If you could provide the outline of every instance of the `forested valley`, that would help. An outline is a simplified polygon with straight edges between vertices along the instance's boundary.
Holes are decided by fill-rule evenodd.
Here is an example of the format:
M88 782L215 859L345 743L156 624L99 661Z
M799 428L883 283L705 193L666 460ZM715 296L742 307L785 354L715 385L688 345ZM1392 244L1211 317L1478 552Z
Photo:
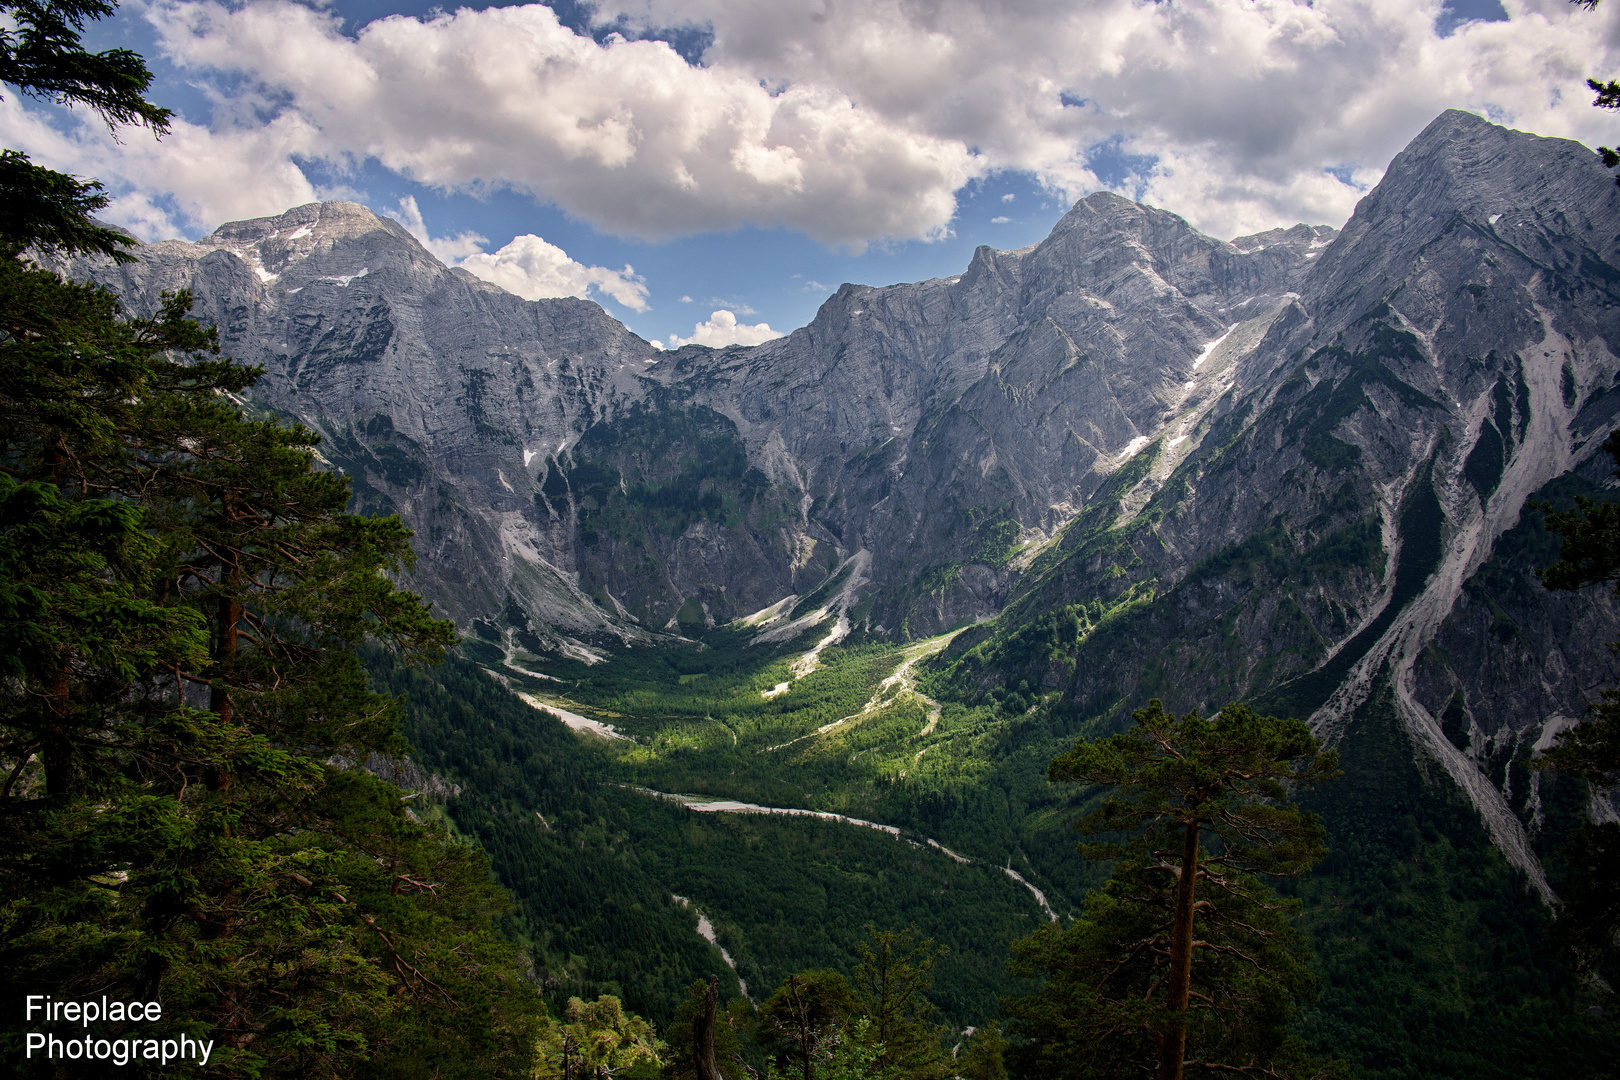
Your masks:
M915 552L838 546L903 480L894 436L840 464L851 487L814 496L762 471L730 414L700 403L739 353L687 352L669 365L698 390L660 383L518 477L535 456L494 425L483 371L456 404L527 490L487 463L518 518L578 546L575 572L508 576L499 602L476 611L443 583L487 580L442 558L462 494L383 411L325 434L267 395L280 373L229 357L218 297L164 290L155 310L62 270L135 265L142 245L92 217L108 203L100 187L0 150L0 778L0 1069L25 1077L1012 1080L1238 1075L1299 1080L1612 1076L1618 1059L1620 691L1593 682L1586 722L1484 725L1560 679L1595 643L1535 635L1571 610L1601 627L1620 566L1617 392L1571 358L1475 349L1461 366L1479 402L1466 449L1441 430L1393 502L1375 504L1349 421L1437 413L1441 390L1411 385L1429 347L1385 297L1243 404L1236 355L1305 324L1297 292L1280 293L1224 327L1173 381L1218 354L1222 384L1154 436L1124 437L1077 511L1047 536L986 494L941 496ZM6 88L162 134L171 123L137 54L84 49L79 34L114 8L101 0L1 4ZM1304 512L1267 501L1261 527L1208 541L1185 566L1166 568L1194 489L1264 488L1240 469L1283 456ZM1093 357L1026 327L996 347L986 411L1039 396L1005 381L1033 356L1062 378L1091 376ZM670 570L693 537L713 564L749 559L781 600L755 613L715 580L682 592ZM1608 311L1620 272L1587 249L1536 267L1548 295ZM1470 698L1483 641L1525 660L1516 703ZM1456 569L1457 604L1478 633L1412 615ZM1276 261L1268 287L1298 284L1318 241L1307 228ZM1469 281L1447 296L1449 326L1488 312L1487 286ZM917 446L981 424L954 405L926 414ZM1450 117L1428 143L1506 138L1481 120ZM1147 212L1106 195L1075 209L1076 221ZM1474 564L1454 558L1492 513L1501 525ZM436 500L428 536L406 525L429 490ZM577 626L536 614L563 595ZM363 333L328 368L360 364ZM1565 456L1535 463L1537 430ZM1258 253L1222 244L1211 261Z

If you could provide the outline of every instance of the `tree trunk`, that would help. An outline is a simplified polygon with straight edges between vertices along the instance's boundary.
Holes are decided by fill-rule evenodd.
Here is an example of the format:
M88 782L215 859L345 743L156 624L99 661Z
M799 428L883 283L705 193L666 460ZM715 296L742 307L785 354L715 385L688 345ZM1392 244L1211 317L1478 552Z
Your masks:
M233 710L230 693L221 683L229 678L229 670L238 648L238 628L242 613L241 605L232 597L222 595L217 604L218 634L214 657L217 673L210 691L210 710L218 714L222 723L230 724Z
M796 976L788 975L788 986L792 1004L794 1020L798 1030L804 1080L814 1080L813 1069L813 1055L816 1033L810 1022L809 1005L800 992Z
M1167 1003L1172 1012L1162 1043L1159 1080L1182 1080L1186 1038L1186 1012L1189 1004L1195 898L1200 827L1196 820L1186 824L1174 919Z
M695 1019L694 1027L697 1074L698 1080L724 1080L716 1064L715 1049L715 1036L718 1019L719 981L716 975L711 974L703 1010Z

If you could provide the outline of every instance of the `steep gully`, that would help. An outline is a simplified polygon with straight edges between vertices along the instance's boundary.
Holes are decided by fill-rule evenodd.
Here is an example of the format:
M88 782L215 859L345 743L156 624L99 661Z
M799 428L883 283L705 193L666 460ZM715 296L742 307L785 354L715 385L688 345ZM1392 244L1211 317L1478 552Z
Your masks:
M1461 526L1443 551L1439 563L1419 595L1399 610L1385 631L1351 668L1349 676L1311 718L1312 727L1330 742L1338 739L1352 714L1370 696L1379 673L1387 663L1398 716L1417 744L1439 761L1479 811L1494 842L1548 903L1556 899L1524 826L1501 791L1443 734L1439 720L1418 702L1414 693L1416 662L1457 603L1465 583L1489 557L1497 537L1516 524L1528 496L1572 467L1587 447L1570 445L1571 413L1559 385L1558 366L1531 363L1524 368L1531 395L1530 429L1484 509L1479 509L1460 477L1446 491L1450 519ZM1397 567L1403 537L1395 526L1395 513L1404 493L1419 477L1385 489L1382 510L1386 549L1391 552L1391 567ZM1599 349L1601 342L1572 342L1556 331L1551 315L1538 307L1544 334L1540 349L1550 355L1568 355L1584 348ZM1546 745L1560 728L1574 725L1573 718L1549 717L1536 743ZM1374 623L1396 599L1392 594L1366 621ZM1393 594L1399 571L1389 574ZM1427 459L1433 448L1429 446L1419 460Z

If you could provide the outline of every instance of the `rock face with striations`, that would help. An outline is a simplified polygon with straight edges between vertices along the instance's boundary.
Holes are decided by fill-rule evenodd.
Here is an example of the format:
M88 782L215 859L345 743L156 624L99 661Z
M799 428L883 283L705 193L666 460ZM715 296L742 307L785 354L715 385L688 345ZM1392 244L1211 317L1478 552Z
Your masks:
M140 264L97 272L134 307L151 306L164 289L191 288L198 297L194 315L218 326L225 354L267 370L252 392L267 405L300 419L324 435L322 454L352 477L358 504L367 511L400 512L417 534L419 586L459 622L503 611L511 594L539 621L587 634L614 622L577 588L567 560L573 538L536 498L535 471L577 440L581 431L615 416L626 402L646 397L641 372L655 351L592 303L573 299L527 302L460 270L446 269L401 227L356 204L337 202L299 207L278 217L228 224L198 243L170 242L144 246Z
M192 287L230 354L268 369L257 395L324 433L324 454L351 475L362 507L401 512L418 535L420 586L448 612L517 648L572 650L745 615L790 597L839 617L839 631L912 637L999 615L952 645L953 676L967 696L1019 681L1056 690L1084 715L1103 715L1156 694L1178 710L1250 698L1340 731L1378 686L1388 687L1407 732L1472 795L1502 848L1536 876L1527 838L1540 810L1520 752L1580 717L1588 693L1617 675L1601 642L1620 635L1608 597L1540 591L1529 571L1554 556L1523 508L1531 496L1598 490L1610 468L1596 450L1620 411L1620 193L1586 147L1501 129L1467 113L1446 112L1397 158L1342 231L1305 225L1222 243L1166 213L1102 192L1079 202L1042 243L1014 253L980 248L961 277L879 288L844 285L805 328L761 346L657 352L587 301L524 301L437 262L398 226L352 204L330 203L224 227L198 244L150 244L133 267L77 266L147 308L163 288Z

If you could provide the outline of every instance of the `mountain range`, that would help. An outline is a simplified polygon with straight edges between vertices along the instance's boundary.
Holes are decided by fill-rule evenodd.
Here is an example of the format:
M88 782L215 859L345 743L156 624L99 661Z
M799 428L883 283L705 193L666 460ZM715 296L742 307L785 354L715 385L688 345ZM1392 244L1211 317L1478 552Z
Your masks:
M1598 450L1620 412L1620 190L1585 146L1504 129L1456 110L1441 115L1397 157L1342 230L1306 225L1220 242L1169 213L1103 191L1077 202L1042 243L1013 252L981 247L961 276L883 287L843 285L806 327L760 346L659 351L584 299L524 300L438 261L400 225L353 203L329 202L221 227L202 241L146 244L128 267L82 260L67 269L115 288L134 311L154 307L162 291L187 288L228 355L266 369L252 403L320 431L324 458L350 476L359 509L400 514L416 532L416 585L469 633L497 643L509 663L555 654L587 660L745 617L766 642L813 630L819 642L915 639L965 627L937 662L963 700L1014 684L1060 693L1067 709L1104 717L1157 695L1179 710L1247 699L1304 717L1336 739L1382 686L1418 758L1443 768L1480 813L1495 843L1545 896L1552 895L1532 838L1542 821L1538 776L1523 766L1620 673L1604 642L1620 636L1620 612L1604 592L1547 593L1532 573L1556 555L1530 502L1606 488L1611 464Z

